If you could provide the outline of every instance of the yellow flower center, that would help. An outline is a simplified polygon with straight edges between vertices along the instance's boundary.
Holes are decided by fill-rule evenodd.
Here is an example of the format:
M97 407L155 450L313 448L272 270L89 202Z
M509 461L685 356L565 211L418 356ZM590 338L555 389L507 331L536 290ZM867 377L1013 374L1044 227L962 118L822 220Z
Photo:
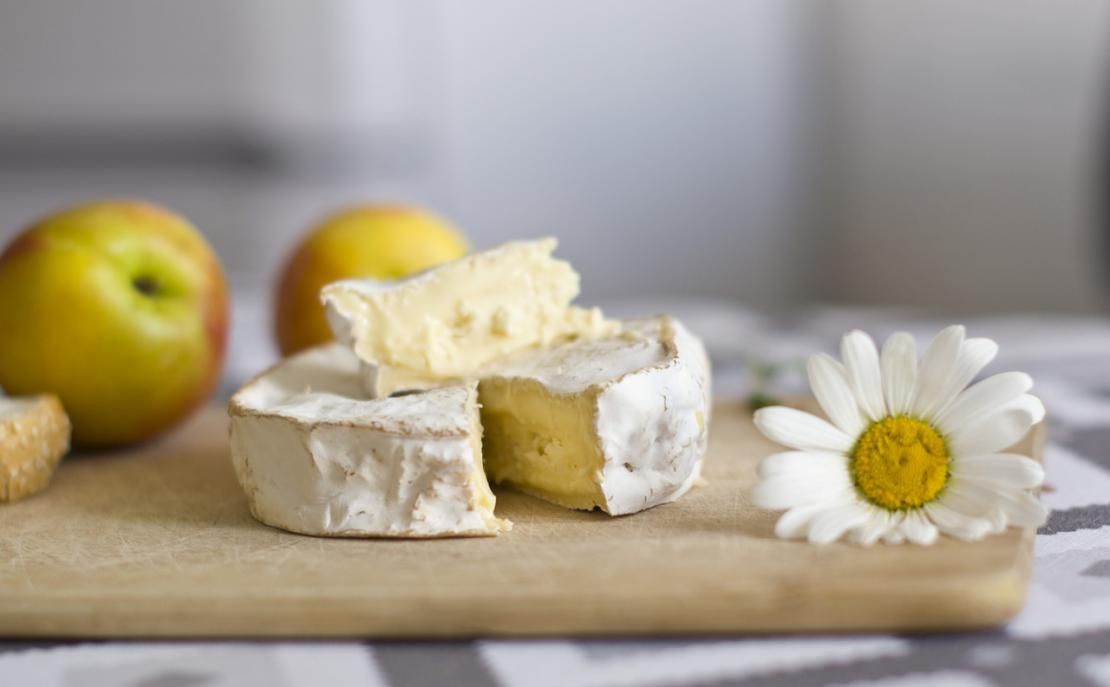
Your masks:
M900 510L919 507L935 499L947 483L949 472L949 455L943 438L932 426L921 420L903 416L886 417L871 425L858 441L851 454L851 473L856 486L871 503L887 509Z

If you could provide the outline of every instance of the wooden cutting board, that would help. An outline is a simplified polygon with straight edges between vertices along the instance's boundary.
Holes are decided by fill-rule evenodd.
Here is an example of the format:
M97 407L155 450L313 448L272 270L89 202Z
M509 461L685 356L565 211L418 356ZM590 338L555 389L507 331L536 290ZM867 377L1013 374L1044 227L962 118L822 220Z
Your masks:
M822 548L773 538L774 513L754 509L745 496L758 460L776 449L757 435L741 405L717 405L703 485L674 503L626 518L565 510L508 490L498 492L498 513L515 521L514 531L498 538L418 541L323 539L290 534L253 521L229 463L224 409L210 407L166 440L133 451L68 457L48 491L19 503L0 506L0 635L30 637L434 636L762 632L877 630L911 631L984 627L1004 622L1021 608L1027 586L1033 533L1014 530L974 545L943 539L932 548L834 545ZM1044 430L1038 427L1020 449L1038 457Z

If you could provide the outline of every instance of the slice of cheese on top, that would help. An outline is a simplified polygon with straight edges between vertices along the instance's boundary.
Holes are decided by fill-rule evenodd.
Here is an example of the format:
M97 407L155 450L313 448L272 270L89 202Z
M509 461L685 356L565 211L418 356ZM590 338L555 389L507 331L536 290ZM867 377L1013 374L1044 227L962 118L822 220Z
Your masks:
M254 516L265 524L304 534L349 537L395 537L490 536L509 529L511 524L494 516L494 500L481 465L481 437L475 383L465 383L390 398L369 399L361 384L358 359L343 345L331 344L294 355L250 381L232 397L229 407L232 461Z
M398 390L428 388L468 377L491 362L515 352L573 338L591 339L616 334L620 324L604 318L599 310L570 306L579 291L579 277L569 263L550 256L558 242L550 238L535 241L509 243L488 251L476 253L399 281L347 280L330 284L321 291L330 323L339 340L350 345L366 366L368 388L373 395L384 396Z
M612 515L630 514L679 498L697 479L706 447L710 404L709 365L702 343L671 317L626 321L624 334L595 341L575 341L521 354L484 372L479 388L484 432L485 464L489 478L571 509L599 508Z

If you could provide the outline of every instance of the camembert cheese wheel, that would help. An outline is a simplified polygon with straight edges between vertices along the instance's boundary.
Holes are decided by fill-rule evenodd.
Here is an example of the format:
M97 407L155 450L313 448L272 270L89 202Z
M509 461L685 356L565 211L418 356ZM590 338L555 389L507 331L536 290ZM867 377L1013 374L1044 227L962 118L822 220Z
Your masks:
M331 344L294 356L251 381L231 399L231 456L255 517L264 523L299 533L334 536L428 537L496 535L511 526L494 515L495 500L486 477L569 508L598 509L615 516L635 513L679 498L697 481L706 447L710 408L709 366L702 343L673 318L662 317L624 322L621 333L600 339L568 341L519 353L479 371L471 381L374 399L365 391L359 360L343 344Z

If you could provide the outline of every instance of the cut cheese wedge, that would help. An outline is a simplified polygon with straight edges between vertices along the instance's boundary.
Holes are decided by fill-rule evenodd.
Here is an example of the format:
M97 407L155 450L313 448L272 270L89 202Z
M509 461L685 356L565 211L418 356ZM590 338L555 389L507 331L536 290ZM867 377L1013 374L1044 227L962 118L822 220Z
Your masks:
M344 345L332 344L295 355L252 380L233 396L229 405L232 461L254 516L263 523L298 533L343 537L399 537L490 536L509 529L510 523L494 516L495 499L487 483L481 464L481 433L475 383L458 384L391 398L369 399L362 386L357 358Z
M350 345L365 365L368 389L374 396L385 396L397 390L423 389L470 377L477 370L506 355L570 338L592 339L617 333L620 324L604 318L598 309L584 309L569 305L579 293L579 277L569 263L551 257L558 242L552 238L534 241L510 243L445 264L400 281L346 280L330 284L320 292L337 339Z
M709 363L701 342L673 318L665 317L626 322L623 334L598 341L575 341L540 350L523 353L484 372L479 389L485 435L485 465L490 478L568 508L585 509L599 508L613 516L633 513L674 500L684 494L698 478L706 447L710 405Z
M0 397L0 502L16 501L46 488L57 466L69 449L71 425L59 399L51 394L22 397Z

